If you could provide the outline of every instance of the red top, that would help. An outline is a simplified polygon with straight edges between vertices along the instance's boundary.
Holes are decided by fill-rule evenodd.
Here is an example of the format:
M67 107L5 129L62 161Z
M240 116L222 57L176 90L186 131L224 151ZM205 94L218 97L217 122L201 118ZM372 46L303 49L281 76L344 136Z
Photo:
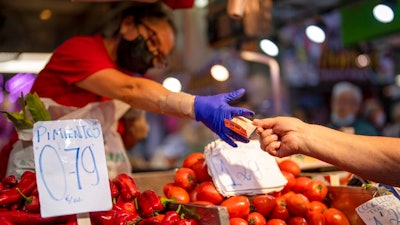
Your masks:
M112 68L116 68L116 66L109 56L104 45L101 34L94 36L82 36L74 37L66 41L54 51L48 63L42 71L38 75L31 90L32 93L36 92L41 97L45 97L50 98L62 105L80 107L92 102L101 101L103 97L75 86L74 83L82 80L88 77L94 73L103 69Z
M106 98L80 88L73 84L88 77L94 73L103 69L112 68L116 68L116 66L109 56L104 45L101 34L95 36L80 36L74 37L66 41L57 48L53 53L48 63L45 67L38 75L31 90L32 93L36 92L41 97L45 97L53 99L57 103L68 106L81 107L89 103L99 101L105 100ZM2 162L0 168L0 178L5 177L10 151L12 150L12 146L18 139L16 132L13 135L10 139L10 142L0 150L0 162ZM122 134L124 129L120 126L119 130Z

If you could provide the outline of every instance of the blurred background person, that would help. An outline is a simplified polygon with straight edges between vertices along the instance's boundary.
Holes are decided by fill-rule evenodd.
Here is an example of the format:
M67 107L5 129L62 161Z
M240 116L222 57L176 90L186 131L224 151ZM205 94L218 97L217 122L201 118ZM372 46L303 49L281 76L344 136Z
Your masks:
M381 135L383 130L385 126L387 121L386 114L385 110L381 101L377 98L370 98L365 100L363 105L362 112L364 119L371 123L377 130Z
M365 135L379 135L379 133L375 127L370 123L361 117L360 112L362 104L363 98L361 89L357 86L349 82L344 81L338 83L333 86L331 97L331 108L330 121L327 126L334 129L349 133Z
M396 102L392 107L390 115L390 122L383 128L382 135L392 137L400 137L400 102Z

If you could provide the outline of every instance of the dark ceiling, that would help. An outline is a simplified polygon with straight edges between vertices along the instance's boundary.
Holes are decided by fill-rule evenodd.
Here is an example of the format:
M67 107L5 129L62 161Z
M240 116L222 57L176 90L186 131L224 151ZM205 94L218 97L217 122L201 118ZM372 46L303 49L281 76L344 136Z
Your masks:
M138 2L125 0L119 1L114 1L100 0L97 2L87 2L80 0L75 1L67 0L1 0L0 5L0 51L17 52L15 51L42 52L50 52L63 41L72 36L80 34L91 34L112 27L109 23L110 19L118 14L120 10L131 4L135 4ZM321 12L324 12L345 6L342 2L348 2L355 3L358 1L324 0L273 0L273 5L272 18L273 22L276 26ZM43 9L49 9L53 12L50 20L42 20L38 17Z

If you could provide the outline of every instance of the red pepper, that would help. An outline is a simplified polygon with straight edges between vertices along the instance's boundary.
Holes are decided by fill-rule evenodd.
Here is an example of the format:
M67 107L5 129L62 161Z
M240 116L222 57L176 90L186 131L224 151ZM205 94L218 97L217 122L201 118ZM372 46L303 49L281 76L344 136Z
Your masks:
M161 200L161 197L153 190L150 189L146 190L140 194L137 200L138 205L138 209L142 217L147 218L148 218L165 209L165 206Z
M14 225L12 222L4 218L0 218L0 224L3 225Z
M164 214L158 214L158 215L148 218L143 219L137 224L140 225L160 225L160 223L161 223L165 216Z
M25 201L25 210L30 212L39 213L40 211L40 206L39 197L37 196L29 196L29 197L22 193L18 187L16 189L21 195Z
M64 223L64 224L69 220L70 216L51 217L47 218L42 218L40 214L38 213L33 213L21 211L0 211L0 221L5 220L10 222L14 225L27 225L25 224L34 225L56 224Z
M38 187L37 186L32 190L31 195L35 196L39 196Z
M111 209L113 210L95 212L91 212L89 213L90 215L91 221L93 224L110 225L115 225L117 210Z
M197 225L197 221L195 219L191 219L186 218L182 219L175 224L176 225Z
M165 216L162 222L161 221L161 225L174 225L179 221L181 220L181 216L175 211L167 211L165 214Z
M22 201L23 200L19 200L15 202L14 202L10 205L9 205L8 209L11 211L16 211L21 209L23 204Z
M8 205L23 199L22 195L17 191L17 187L24 195L29 195L36 186L36 177L34 173L29 171L25 171L21 177L21 179L17 185L8 191L4 193L0 194L0 205Z
M116 223L114 224L119 225L133 224L138 224L139 221L141 221L141 218L139 214L130 212L123 210L116 212Z
M109 180L111 195L113 201L115 204L116 199L119 195L119 191L117 186L110 180Z
M65 225L78 225L78 222L76 216L71 216L68 220Z
M15 175L10 175L5 177L4 177L1 182L3 184L11 188L17 185L18 183L18 181Z
M117 177L113 179L114 184L119 188L120 194L126 201L132 200L136 197L140 195L140 192L134 179L130 176L124 173L120 173Z
M113 205L114 209L119 210L124 210L132 213L136 213L137 211L136 205L134 201L125 201L121 198L118 198L117 202Z
M4 184L0 182L0 194L4 193L8 191L9 191L10 188L8 187Z

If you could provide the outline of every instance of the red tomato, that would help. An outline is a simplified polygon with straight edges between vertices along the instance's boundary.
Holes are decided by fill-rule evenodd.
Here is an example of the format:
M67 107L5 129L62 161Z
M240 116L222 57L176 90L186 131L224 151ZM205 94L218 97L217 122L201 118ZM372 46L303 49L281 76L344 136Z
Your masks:
M328 192L328 188L326 184L323 181L319 180L311 180L307 185L303 193L309 200L310 201L322 201L326 196Z
M289 212L287 207L286 207L284 203L283 205L276 205L269 216L270 219L279 219L284 221L289 218Z
M295 176L291 173L286 171L281 171L281 172L286 179L287 181L287 183L281 191L283 193L285 193L291 190L292 189L296 182Z
M306 186L307 186L310 181L311 183L311 178L304 176L298 176L300 177L296 177L296 181L294 187L293 185L292 191L296 192L297 193L303 193L306 188Z
M189 193L184 188L177 186L172 186L169 190L167 194L167 198L172 199L176 199L177 202L182 203L189 203L190 201Z
M282 200L286 202L287 199L291 196L297 193L294 193L296 192L290 191L288 192L283 194L277 198L275 199L280 200Z
M182 163L182 167L187 168L191 168L193 164L197 162L198 160L205 159L205 157L204 153L200 152L193 152L186 157Z
M308 225L325 225L326 223L325 218L323 214L323 213L316 211L312 212L307 213L306 219L308 223Z
M238 218L238 217L236 218L231 218L229 219L230 225L249 225L249 223L247 222L248 221L242 218Z
M333 208L331 207L326 210L324 214L323 214L327 225L350 225L349 221L346 217L343 212L335 208Z
M296 216L291 218L290 218L288 222L289 225L308 225L308 224L305 218L304 217L300 217Z
M205 161L205 159L200 159L192 165L192 168L196 175L198 182L211 181L212 179L208 172L208 167Z
M180 168L176 170L174 177L174 181L175 185L183 188L189 191L190 190L192 190L197 184L197 178L195 173L192 169L188 168Z
M267 194L263 194L261 195L257 195L251 198L250 202L255 211L260 213L264 216L266 216L272 211L276 204L276 199L274 196Z
M170 183L166 183L163 187L163 192L166 197L168 193L170 188L173 186L174 186L176 185L172 182L168 182Z
M226 207L230 218L236 217L245 218L247 217L250 212L250 202L247 196L241 195L236 195L238 196L234 196L227 198L223 201L222 201L220 205Z
M261 213L257 212L252 212L248 214L247 218L246 218L250 225L266 225L267 222L265 218Z
M224 196L219 193L215 186L213 182L209 181L205 181L207 182L203 182L198 185L197 194L197 200L209 201L216 205L220 204L224 199Z
M190 202L194 204L205 205L215 205L213 203L208 201L203 201L198 200Z
M313 213L315 212L324 213L328 208L326 204L320 201L310 201L308 213Z
M192 202L197 201L197 197L198 185L196 185L193 189L189 191L189 195L191 203Z
M306 215L308 211L310 202L309 201L306 196L300 193L297 193L288 197L286 201L287 207L290 213L294 214L296 216L306 216Z
M296 177L300 174L301 170L301 169L298 163L291 159L284 159L284 160L279 162L278 165L280 169L280 170L289 172L293 174Z
M268 225L287 225L285 221L286 220L278 219L272 219L268 221L267 224Z

